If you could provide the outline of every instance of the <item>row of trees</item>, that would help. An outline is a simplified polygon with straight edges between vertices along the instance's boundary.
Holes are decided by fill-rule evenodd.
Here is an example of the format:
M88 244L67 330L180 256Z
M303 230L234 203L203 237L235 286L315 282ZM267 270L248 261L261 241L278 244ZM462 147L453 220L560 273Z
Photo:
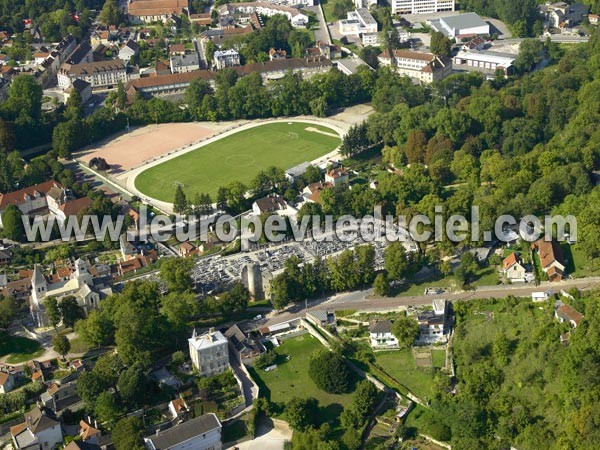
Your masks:
M295 256L290 257L285 263L283 273L273 279L271 285L271 300L275 308L281 309L291 302L295 302L321 295L330 290L337 292L356 289L360 286L370 285L375 277L374 267L375 257L375 250L371 245L357 247L353 250L345 250L339 256L329 258L325 261L317 259L312 263L305 263L300 266L300 260Z

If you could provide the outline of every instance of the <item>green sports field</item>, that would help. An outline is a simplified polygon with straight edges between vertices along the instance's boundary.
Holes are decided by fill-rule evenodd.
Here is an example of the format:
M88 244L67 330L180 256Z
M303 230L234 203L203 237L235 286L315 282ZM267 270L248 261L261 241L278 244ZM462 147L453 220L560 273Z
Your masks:
M303 162L313 160L334 150L340 143L340 138L321 133L317 131L338 135L335 131L329 128L308 123L292 122L280 122L267 124L241 131L145 170L136 177L135 186L143 194L162 201L173 202L176 185L181 184L188 198L192 197L197 193L208 193L214 198L219 187L224 186L233 181L239 181L247 185L260 170L273 166L288 169Z

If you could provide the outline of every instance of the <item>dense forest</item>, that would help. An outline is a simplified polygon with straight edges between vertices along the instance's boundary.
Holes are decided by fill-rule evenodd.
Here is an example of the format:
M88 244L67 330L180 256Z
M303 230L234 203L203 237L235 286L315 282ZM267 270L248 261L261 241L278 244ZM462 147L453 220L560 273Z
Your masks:
M580 326L570 332L568 345L561 344L560 335L570 330L568 324L560 324L553 317L553 303L548 303L542 307L513 298L501 300L479 300L456 303L457 325L454 340L454 350L458 382L455 395L450 393L450 388L441 378L438 383L436 398L425 415L430 423L444 424L436 427L456 450L480 448L508 449L512 446L522 450L552 449L595 449L599 438L600 374L599 336L600 324L600 292L596 291L577 298L571 303L586 316Z
M34 19L34 25L38 26L46 42L57 42L63 37L70 33L77 37L83 36L83 31L90 22L91 17L90 10L99 9L103 6L105 0L0 0L0 20L1 28L11 33L19 33L25 30L25 19ZM73 16L77 15L78 19Z

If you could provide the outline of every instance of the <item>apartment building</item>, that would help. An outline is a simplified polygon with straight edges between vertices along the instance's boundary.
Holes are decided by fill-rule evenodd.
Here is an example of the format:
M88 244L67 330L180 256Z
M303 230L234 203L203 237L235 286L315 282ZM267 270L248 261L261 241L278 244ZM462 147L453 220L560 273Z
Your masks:
M455 10L455 0L390 0L392 10L392 14L425 14L438 12L451 11Z

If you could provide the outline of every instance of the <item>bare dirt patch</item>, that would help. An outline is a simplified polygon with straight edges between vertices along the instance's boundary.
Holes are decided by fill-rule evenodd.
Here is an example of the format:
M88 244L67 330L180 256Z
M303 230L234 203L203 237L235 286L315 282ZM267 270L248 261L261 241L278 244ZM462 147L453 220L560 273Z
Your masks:
M111 174L118 174L129 170L140 165L146 161L159 157L184 147L189 146L214 135L218 130L212 129L206 126L195 123L169 123L167 124L151 125L139 128L131 132L118 137L93 148L78 152L76 158L86 163L95 157L104 158L111 166Z

